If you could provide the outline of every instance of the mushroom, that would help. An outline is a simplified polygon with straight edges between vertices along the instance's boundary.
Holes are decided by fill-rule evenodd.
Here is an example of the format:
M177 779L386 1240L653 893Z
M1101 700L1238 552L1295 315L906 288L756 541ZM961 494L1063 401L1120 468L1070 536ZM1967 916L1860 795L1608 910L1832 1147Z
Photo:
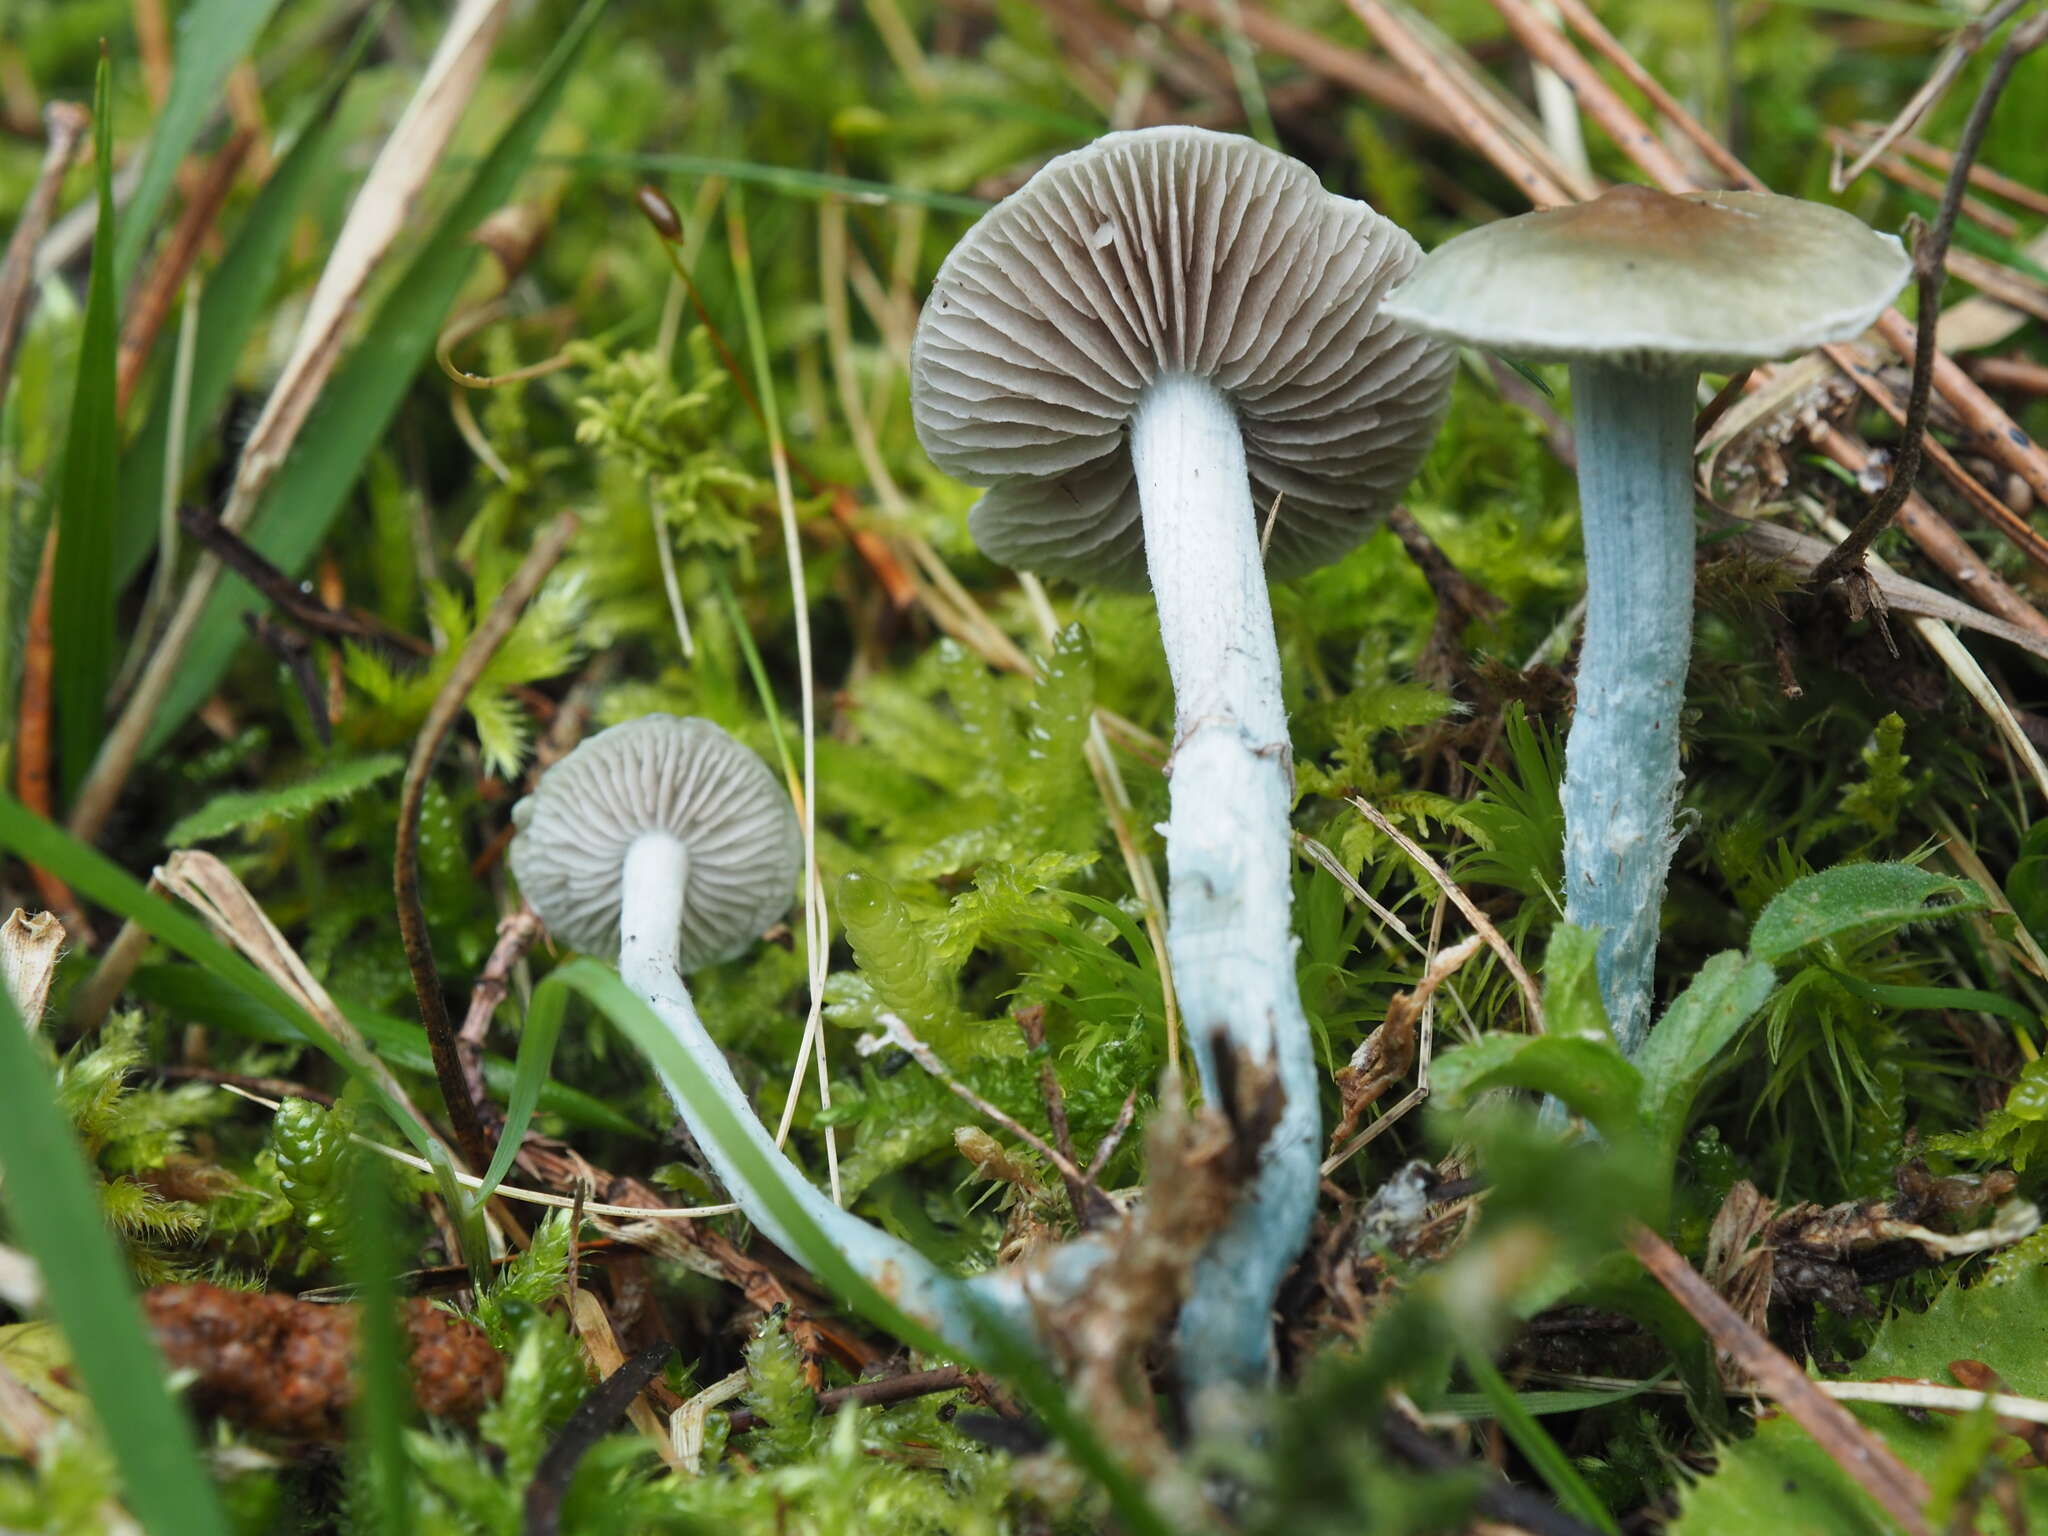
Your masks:
M940 1269L918 1251L833 1203L788 1160L760 1120L697 1012L682 975L743 952L788 911L802 865L801 838L792 805L762 760L710 721L654 713L594 734L543 774L534 792L515 807L510 863L522 891L554 938L577 949L617 953L621 979L649 1004L701 1076L725 1102L786 1196L796 1200L834 1248L908 1314L972 1357L985 1357L991 1326L1006 1331L1012 1342L1034 1343L1036 1302L1077 1291L1101 1256L1100 1244L1073 1244L1037 1274L998 1272L964 1281ZM751 1221L780 1247L803 1261L807 1245L778 1218L761 1189L716 1137L700 1134L697 1140L710 1166ZM664 1085L687 1122L687 1098L664 1076Z
M1275 1074L1286 1099L1250 1191L1200 1262L1179 1330L1182 1371L1192 1384L1257 1381L1269 1373L1271 1299L1304 1240L1316 1195L1319 1073L1291 962L1290 750L1266 577L1302 572L1348 551L1411 478L1442 419L1453 361L1449 349L1389 324L1379 300L1418 258L1414 240L1363 203L1327 194L1307 167L1245 138L1175 126L1112 134L1049 163L969 230L941 267L917 328L911 363L913 417L926 452L943 471L988 489L969 517L982 551L1012 566L1109 586L1152 587L1177 703L1168 839L1168 954L1205 1092L1219 1103L1218 1045Z
M1383 307L1415 330L1536 360L1570 363L1588 600L1564 783L1566 920L1598 932L1601 991L1619 1043L1633 1057L1647 1033L1662 892L1676 840L1673 821L1679 780L1679 719L1690 648L1694 572L1692 467L1697 377L1703 369L1744 368L1861 334L1902 288L1911 265L1899 242L1833 207L1763 193L1712 191L1681 196L1624 185L1584 204L1541 211L1470 230L1428 255Z

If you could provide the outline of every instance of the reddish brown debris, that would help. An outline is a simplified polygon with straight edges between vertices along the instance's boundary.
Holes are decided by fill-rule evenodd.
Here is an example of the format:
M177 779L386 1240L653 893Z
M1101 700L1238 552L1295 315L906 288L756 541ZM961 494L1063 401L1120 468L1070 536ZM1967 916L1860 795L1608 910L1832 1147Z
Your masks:
M144 1294L144 1306L158 1343L172 1368L197 1373L190 1397L197 1408L253 1430L299 1440L344 1439L355 1390L353 1370L357 1308L351 1305L318 1305L279 1294L238 1292L204 1284L157 1287ZM424 1413L470 1424L503 1385L503 1361L480 1328L415 1297L401 1303L414 1396Z

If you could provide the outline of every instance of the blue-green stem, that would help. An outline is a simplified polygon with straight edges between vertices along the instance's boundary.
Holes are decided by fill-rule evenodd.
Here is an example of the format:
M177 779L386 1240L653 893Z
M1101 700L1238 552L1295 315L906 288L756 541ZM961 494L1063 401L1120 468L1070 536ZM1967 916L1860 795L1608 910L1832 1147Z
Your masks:
M1587 578L1587 607L1564 782L1566 920L1598 933L1600 990L1623 1053L1634 1058L1647 1034L1663 892L1675 843L1674 814L1680 778L1679 723L1691 643L1694 570L1692 450L1696 374L1692 370L1650 371L1588 361L1571 368Z

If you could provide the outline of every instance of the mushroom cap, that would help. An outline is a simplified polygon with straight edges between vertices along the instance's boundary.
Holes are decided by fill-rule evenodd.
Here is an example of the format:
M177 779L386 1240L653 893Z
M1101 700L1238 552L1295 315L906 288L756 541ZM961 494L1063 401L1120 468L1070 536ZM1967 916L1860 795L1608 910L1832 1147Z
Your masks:
M793 806L762 759L709 720L652 713L592 735L542 775L535 790L513 808L517 831L508 857L521 889L554 937L580 951L615 954L620 944L621 878L628 848L643 833L673 834L688 851L680 936L681 969L689 971L732 957L759 939L790 907L802 862L801 836Z
M1105 585L1143 588L1147 569L1126 425L1147 385L1179 371L1209 380L1233 403L1243 433L1253 502L1262 518L1279 497L1267 564L1275 576L1301 572L1336 558L1359 541L1414 474L1443 417L1454 360L1449 348L1390 324L1379 301L1420 255L1412 237L1363 203L1328 194L1308 167L1246 138L1181 126L1113 133L1050 162L980 220L944 261L918 325L911 361L913 416L926 453L949 475L990 488L969 518L982 551L1009 565Z
M1650 371L1741 367L1794 355L1863 333L1902 289L1912 264L1898 240L1831 206L1764 193L1716 190L1678 196L1640 186L1615 186L1594 201L1517 216L1462 233L1431 253L1385 302L1384 311L1417 330L1541 361L1605 360Z

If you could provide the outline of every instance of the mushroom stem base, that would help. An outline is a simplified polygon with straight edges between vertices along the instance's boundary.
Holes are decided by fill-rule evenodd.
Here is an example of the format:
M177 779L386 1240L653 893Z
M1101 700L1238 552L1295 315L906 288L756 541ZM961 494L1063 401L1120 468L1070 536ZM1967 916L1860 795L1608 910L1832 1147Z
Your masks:
M1564 780L1566 920L1599 934L1599 977L1610 1023L1625 1054L1635 1057L1647 1033L1662 899L1675 845L1674 814L1680 780L1679 725L1691 644L1694 574L1692 439L1696 375L1688 371L1652 373L1586 362L1572 367L1588 601Z
M1291 925L1291 761L1270 603L1241 434L1231 402L1205 381L1170 374L1149 387L1133 417L1131 447L1139 487L1148 564L1176 698L1176 742L1170 768L1168 949L1188 1038L1208 1101L1246 1129L1274 1099L1256 1091L1268 1073L1280 1100L1248 1187L1198 1263L1179 1327L1179 1360L1199 1415L1206 1389L1262 1382L1271 1373L1273 1297L1305 1240L1318 1188L1318 1073L1296 980Z
M1071 1242L1038 1269L1014 1267L966 1280L944 1271L909 1245L836 1205L803 1175L775 1143L730 1070L724 1055L701 1021L678 967L678 942L689 863L682 842L664 832L640 835L628 848L622 879L620 975L649 1004L704 1079L730 1107L748 1142L776 1174L781 1192L798 1203L828 1244L903 1311L971 1359L986 1362L998 1331L1006 1347L1042 1350L1037 1321L1084 1291L1090 1277L1105 1255L1099 1242ZM707 1162L746 1216L776 1245L815 1271L822 1267L807 1236L786 1226L728 1148L692 1125ZM689 1115L685 1098L665 1076L663 1085L687 1123Z

